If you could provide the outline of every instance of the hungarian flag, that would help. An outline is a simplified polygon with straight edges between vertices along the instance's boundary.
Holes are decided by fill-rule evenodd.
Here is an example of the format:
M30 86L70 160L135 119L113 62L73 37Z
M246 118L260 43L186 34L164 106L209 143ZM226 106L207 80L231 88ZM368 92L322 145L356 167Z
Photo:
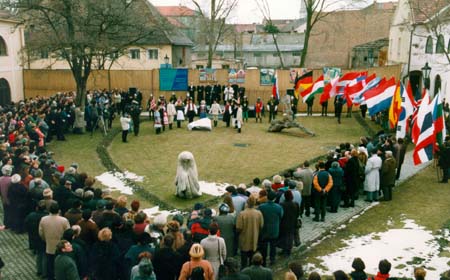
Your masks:
M401 82L399 81L395 90L391 103L389 110L389 121L391 129L395 128L398 122L400 113L401 113L402 97L404 90L404 88Z
M301 92L303 103L306 103L306 101L314 96L314 95L322 93L324 88L324 78L322 74L314 83L314 84L307 89L305 91Z
M396 138L405 138L406 134L409 129L409 120L410 118L413 114L417 107L417 104L413 97L412 90L410 82L408 82L408 84L406 88L407 89L403 91L402 96L401 110L398 121L397 126Z
M305 90L311 87L313 83L313 71L310 71L295 79L294 94L297 99L299 98L299 95L302 90Z

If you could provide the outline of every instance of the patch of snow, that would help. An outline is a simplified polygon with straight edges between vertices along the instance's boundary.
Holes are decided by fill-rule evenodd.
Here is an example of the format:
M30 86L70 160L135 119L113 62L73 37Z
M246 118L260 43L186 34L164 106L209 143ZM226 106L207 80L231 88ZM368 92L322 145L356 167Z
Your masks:
M343 241L347 246L336 252L325 256L319 257L321 264L325 269L313 267L315 265L308 265L307 269L310 271L316 271L321 274L330 275L337 270L351 271L351 266L352 262L355 257L361 257L365 263L367 273L376 274L378 270L378 264L381 259L387 259L392 265L390 275L397 277L413 277L414 266L424 266L427 271L427 279L439 279L439 275L448 269L448 264L450 258L439 256L439 245L436 239L440 237L448 238L448 232L444 231L442 236L436 236L430 231L418 225L412 220L404 220L404 227L401 229L393 229L380 233L373 233L365 236L357 237ZM407 264L418 258L424 259L422 263L418 264L415 263Z
M131 172L125 171L124 173L118 172L106 172L96 177L97 181L98 180L110 190L113 191L118 191L122 194L132 195L133 191L131 187L127 185L126 179L139 182L143 182L143 176L139 176Z
M219 183L211 182L199 181L200 189L201 192L204 193L214 196L221 196L226 192L225 188L231 184L225 183Z
M155 206L155 207L143 209L142 211L149 217L153 219L157 216L161 215L165 216L166 221L168 219L166 218L170 215L174 215L182 212L176 209L170 210L161 210L160 211L159 206Z

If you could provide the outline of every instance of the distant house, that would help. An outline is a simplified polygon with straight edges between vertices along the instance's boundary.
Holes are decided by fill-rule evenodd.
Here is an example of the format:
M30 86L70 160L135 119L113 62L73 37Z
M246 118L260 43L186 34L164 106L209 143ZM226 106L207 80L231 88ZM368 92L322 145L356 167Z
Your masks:
M383 38L374 41L355 46L352 49L351 60L351 64L349 68L359 68L374 67L387 66L387 56L389 45L389 38Z
M0 10L0 105L3 106L10 103L11 101L16 102L24 98L23 87L23 80L22 67L20 57L20 52L24 45L23 29L19 21L15 19L12 15L5 11Z
M199 22L200 13L185 6L178 5L180 6L157 6L155 7L161 15L167 19L174 26L181 32L185 34L190 40L194 42L199 38L196 37L200 35L196 32Z
M223 43L217 46L213 61L213 68L244 68L248 67L269 68L281 68L280 61L275 43L271 34L264 33L264 24L237 24L233 26L234 32L230 32L230 34L222 40ZM279 50L283 59L283 63L286 68L299 66L300 58L303 45L304 33L281 32L276 35ZM199 44L194 47L192 54L192 68L201 68L206 67L207 61L207 46ZM280 26L285 27L294 20L288 20L284 21L278 20L277 22Z
M396 3L387 2L385 3L379 3L375 1L373 4L358 10L342 10L329 13L326 17L319 21L313 28L309 42L309 47L305 66L312 68L320 68L326 66L332 66L344 68L350 68L355 55L353 48L357 46L361 47L372 42L383 42L382 39L388 38L390 25L396 7ZM368 54L361 59L368 59Z
M450 63L449 59L450 39L450 3L446 0L399 0L398 6L394 16L389 36L389 47L388 62L390 65L399 64L403 65L403 78L405 82L407 78L411 83L416 99L421 97L422 88L426 86L424 82L422 70L427 62L431 70L429 81L429 88L432 96L436 95L438 92L442 92L449 100L450 96Z
M140 4L147 10L142 13L150 17L156 17L160 18L162 22L162 26L156 29L154 33L151 37L141 40L132 46L128 47L124 53L118 54L119 56L114 62L111 68L113 70L144 70L157 69L166 64L165 60L169 59L168 64L174 67L186 67L190 65L191 53L193 42L182 32L176 26L172 26L167 19L164 19L155 7L147 1L143 0ZM70 69L66 60L57 54L52 54L41 52L33 57L29 66L30 69Z

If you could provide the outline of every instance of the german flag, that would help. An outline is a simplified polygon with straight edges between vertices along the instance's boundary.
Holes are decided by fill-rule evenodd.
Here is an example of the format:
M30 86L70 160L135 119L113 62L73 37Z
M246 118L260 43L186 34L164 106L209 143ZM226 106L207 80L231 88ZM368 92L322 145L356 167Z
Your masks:
M313 82L313 71L309 71L301 76L296 78L294 89L294 94L297 99L299 98L300 92L307 89L312 86Z

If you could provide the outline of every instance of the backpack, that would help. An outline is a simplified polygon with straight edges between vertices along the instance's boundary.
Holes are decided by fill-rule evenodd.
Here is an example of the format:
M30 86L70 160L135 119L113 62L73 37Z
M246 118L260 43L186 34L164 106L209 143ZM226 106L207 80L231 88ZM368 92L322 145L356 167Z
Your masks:
M193 268L190 275L189 275L187 279L190 280L204 280L204 271L202 267L198 266L198 267Z

